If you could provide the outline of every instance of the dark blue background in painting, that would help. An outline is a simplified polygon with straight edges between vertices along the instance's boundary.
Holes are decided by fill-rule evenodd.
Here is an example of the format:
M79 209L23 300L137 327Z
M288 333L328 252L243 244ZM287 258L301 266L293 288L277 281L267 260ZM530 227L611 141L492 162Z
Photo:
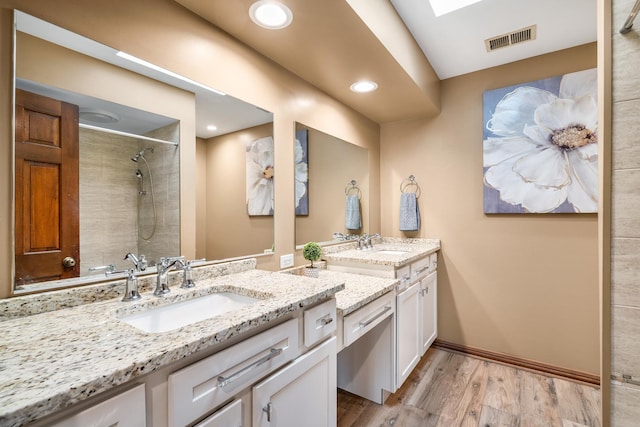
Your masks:
M308 172L307 174L306 190L305 193L300 200L298 205L295 210L296 215L309 215L309 201L308 199L309 193ZM296 139L301 143L303 154L303 162L308 164L308 132L306 128L302 130L297 130L295 134Z
M498 136L487 130L487 123L491 118L499 101L506 95L518 88L527 86L549 91L557 96L559 93L559 89L562 76L557 76L550 78L491 90L483 92L483 140L489 137L493 137ZM498 191L485 184L483 184L484 194L483 201L484 213L529 213L520 205L512 205L501 200ZM575 213L573 206L566 201L551 213ZM483 167L483 176L487 169Z

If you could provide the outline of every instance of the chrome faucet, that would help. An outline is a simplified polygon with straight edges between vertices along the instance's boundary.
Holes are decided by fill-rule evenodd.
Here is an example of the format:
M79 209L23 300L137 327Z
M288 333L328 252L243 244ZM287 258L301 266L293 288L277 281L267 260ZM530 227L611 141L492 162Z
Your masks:
M144 254L141 254L139 259L135 254L134 254L130 252L125 255L124 260L130 260L134 264L135 268L136 271L141 272L146 270L147 266L147 262L146 258Z
M372 235L367 235L366 234L364 243L365 247L366 248L370 249L373 248L373 239L376 238L381 238L381 235L377 233L376 233Z
M161 257L158 262L156 266L157 270L157 281L156 288L154 291L154 296L163 296L169 293L170 291L168 283L168 274L177 264L184 266L184 259L183 255L178 257Z
M188 261L178 260L177 262L180 266L183 271L183 280L180 286L182 288L187 289L195 287L195 282L192 278L192 268L191 266L192 262L196 262L205 261L205 259L201 259L197 260L186 260Z
M366 242L368 238L367 234L365 233L361 234L363 235L358 236L356 249L358 250L362 250L366 248Z

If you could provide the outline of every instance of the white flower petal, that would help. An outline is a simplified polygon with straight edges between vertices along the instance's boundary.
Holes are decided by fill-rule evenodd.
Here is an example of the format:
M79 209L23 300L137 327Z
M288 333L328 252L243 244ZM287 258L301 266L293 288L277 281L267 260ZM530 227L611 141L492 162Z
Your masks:
M550 130L558 130L577 125L582 125L594 132L597 127L597 115L598 117L597 105L592 97L583 97L576 100L566 99L558 99L552 103L541 105L535 110L535 117L536 123Z
M494 138L490 137L483 141L483 155L484 167L492 166L514 156L520 157L529 152L536 149L536 145L531 141L526 138L520 137L512 137Z
M548 212L552 211L562 204L566 198L567 191L566 186L560 189L546 188L539 187L532 183L524 181L520 176L513 171L515 160L510 159L488 169L485 175L485 183L499 191L501 200L513 205L520 205L529 212L540 213Z
M539 188L539 186L531 185L521 205L530 213L547 213L552 211L559 207L567 198L567 187L556 189Z
M486 126L488 130L497 135L502 136L510 136L521 135L525 126L535 124L534 119L534 112L539 105L553 102L557 97L550 92L536 88L527 86L517 88L503 97L496 106L495 111Z
M524 181L533 183L542 187L547 187L560 188L570 183L570 177L566 167L566 161L561 150L554 148L546 148L528 154L518 159L513 165L513 169Z
M303 156L304 154L301 143L296 137L295 142L295 163L299 163L303 161Z
M591 143L584 146L578 148L573 151L582 158L586 160L592 160L598 157L598 145L595 143Z
M598 161L596 157L591 160L585 160L575 149L567 154L572 174L574 178L568 192L568 200L574 207L577 212L597 212L598 208Z
M559 93L559 98L571 98L575 99L585 96L590 96L595 100L597 100L597 69L591 69L564 75L561 81Z
M306 183L308 178L308 174L307 163L297 163L295 166L295 187L296 199L295 206L298 207L300 199L303 197L306 192Z
M541 146L549 146L553 145L550 138L551 136L549 129L540 126L534 125L536 126L525 126L523 133L526 136L538 145Z

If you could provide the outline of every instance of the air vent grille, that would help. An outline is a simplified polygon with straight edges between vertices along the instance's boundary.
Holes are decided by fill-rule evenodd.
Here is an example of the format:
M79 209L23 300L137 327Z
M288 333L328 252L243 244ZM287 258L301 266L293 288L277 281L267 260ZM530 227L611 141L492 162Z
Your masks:
M528 27L505 34L490 38L485 40L485 45L488 52L515 44L536 39L536 24Z

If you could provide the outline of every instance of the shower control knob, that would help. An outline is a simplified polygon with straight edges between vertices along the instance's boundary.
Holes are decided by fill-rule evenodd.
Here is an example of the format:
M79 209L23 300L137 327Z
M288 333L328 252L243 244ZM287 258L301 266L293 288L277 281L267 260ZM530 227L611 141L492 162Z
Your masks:
M72 268L76 266L76 260L72 257L68 257L65 257L62 261L63 266L66 268Z

